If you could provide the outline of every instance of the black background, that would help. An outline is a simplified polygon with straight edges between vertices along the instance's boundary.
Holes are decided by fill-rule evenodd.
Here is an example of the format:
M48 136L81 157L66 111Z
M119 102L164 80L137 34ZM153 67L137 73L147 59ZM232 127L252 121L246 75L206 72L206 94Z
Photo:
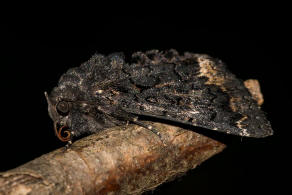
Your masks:
M9 27L2 27L0 60L1 72L1 156L1 162L0 171L4 171L18 166L54 149L65 146L54 135L52 122L47 113L47 105L44 95L44 91L49 91L56 85L59 78L68 68L76 66L87 60L96 52L108 54L122 50L128 57L132 52L153 49L163 50L173 48L182 53L186 51L197 53L205 53L223 60L232 72L242 79L256 78L260 82L265 101L263 108L275 132L274 136L262 139L235 138L229 144L226 150L210 159L184 176L159 187L151 193L158 194L176 194L180 193L189 194L242 193L281 191L285 188L285 176L292 176L289 168L285 166L288 162L289 154L289 142L283 139L285 134L288 140L289 121L285 120L285 110L289 110L290 102L286 100L289 81L283 74L288 71L289 64L280 62L284 56L283 52L285 41L283 37L285 31L280 24L275 25L269 22L257 21L253 23L237 21L226 24L221 21L213 23L204 23L196 17L173 17L168 15L152 17L117 16L98 18L89 24L77 25L73 22L65 20L56 25L52 23L46 24L31 23L24 21L17 23L10 23Z

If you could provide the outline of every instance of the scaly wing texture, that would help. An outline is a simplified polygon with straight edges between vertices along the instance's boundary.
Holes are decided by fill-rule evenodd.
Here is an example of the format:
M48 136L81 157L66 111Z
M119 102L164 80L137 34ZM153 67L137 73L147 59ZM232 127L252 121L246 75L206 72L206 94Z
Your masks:
M186 53L181 57L174 49L164 53L155 50L144 53L135 53L133 56L136 62L123 69L129 75L129 79L119 84L121 87L117 86L117 89L127 86L131 86L133 95L129 96L130 90L125 93L121 92L119 99L122 104L121 106L127 111L132 113L160 118L215 130L237 135L252 137L265 137L273 133L269 122L243 83L227 70L224 64L219 60L214 59L206 55Z
M55 93L61 96L67 96L73 101L80 101L90 102L96 105L97 109L108 117L117 118L122 121L124 113L149 116L192 125L236 135L252 137L264 137L272 134L273 132L269 123L264 114L242 82L226 69L225 65L219 60L210 57L206 55L187 53L180 55L174 50L170 50L165 52L160 52L156 50L152 50L144 53L140 52L134 53L129 63L125 62L122 54L113 54L107 57L97 54L93 56L90 60L79 67L73 68L61 77L58 87L53 90L53 94ZM67 87L72 88L68 94Z

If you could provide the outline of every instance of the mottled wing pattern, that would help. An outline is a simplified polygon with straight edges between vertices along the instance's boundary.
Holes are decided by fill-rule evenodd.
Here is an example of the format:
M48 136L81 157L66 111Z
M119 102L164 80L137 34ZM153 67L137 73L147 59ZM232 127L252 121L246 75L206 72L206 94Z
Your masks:
M99 54L94 55L91 59L80 66L68 70L60 79L57 87L55 87L50 95L50 105L56 105L60 98L72 103L72 109L67 117L51 117L55 120L79 131L75 135L85 132L96 132L115 125L123 124L134 115L149 116L219 131L231 134L253 137L264 137L272 134L271 126L264 114L242 82L229 72L221 61L210 57L206 55L187 53L180 55L174 50L163 52L152 50L144 53L140 52L134 53L130 62L125 62L123 55L117 53L106 57Z
M123 81L117 83L116 88L120 92L119 101L123 110L134 114L166 119L168 120L219 131L231 134L252 137L264 137L272 134L272 130L269 122L266 118L264 114L242 82L226 69L224 64L219 60L214 59L206 55L186 53L180 56L176 51L172 50L163 53L156 50L152 50L145 53L138 52L133 55L134 63L124 66L123 70L129 77ZM128 85L128 89L124 88Z

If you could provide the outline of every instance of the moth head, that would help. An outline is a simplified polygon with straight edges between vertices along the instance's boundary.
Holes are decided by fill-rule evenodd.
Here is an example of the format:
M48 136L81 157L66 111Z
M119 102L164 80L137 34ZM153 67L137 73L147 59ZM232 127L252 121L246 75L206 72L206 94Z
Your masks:
M54 122L54 128L56 136L62 141L64 142L72 140L71 139L72 133L74 131L70 130L71 124L70 116L71 112L71 104L69 101L63 100L59 97L49 97L47 93L48 92L45 92L46 100L47 98L49 116L51 117Z
M48 109L49 115L52 119L54 123L54 129L55 133L59 140L64 142L71 141L73 136L77 137L81 135L91 133L103 129L107 126L105 118L101 107L97 106L86 99L80 92L72 90L69 88L60 89L55 87L49 96L45 91L45 95L48 103Z

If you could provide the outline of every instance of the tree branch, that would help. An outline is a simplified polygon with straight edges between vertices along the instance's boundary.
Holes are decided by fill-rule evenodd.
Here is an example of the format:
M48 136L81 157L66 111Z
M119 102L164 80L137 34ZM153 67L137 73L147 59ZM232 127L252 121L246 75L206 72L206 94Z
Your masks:
M202 135L177 127L159 123L154 123L153 126L161 132L164 143L154 134L150 131L136 125L129 125L126 130L124 127L115 127L87 137L77 141L67 150L61 148L44 155L21 166L6 172L0 173L0 193L7 194L82 194L139 194L147 190L153 189L157 186L166 181L174 178L189 170L194 168L207 159L223 150L225 145Z

